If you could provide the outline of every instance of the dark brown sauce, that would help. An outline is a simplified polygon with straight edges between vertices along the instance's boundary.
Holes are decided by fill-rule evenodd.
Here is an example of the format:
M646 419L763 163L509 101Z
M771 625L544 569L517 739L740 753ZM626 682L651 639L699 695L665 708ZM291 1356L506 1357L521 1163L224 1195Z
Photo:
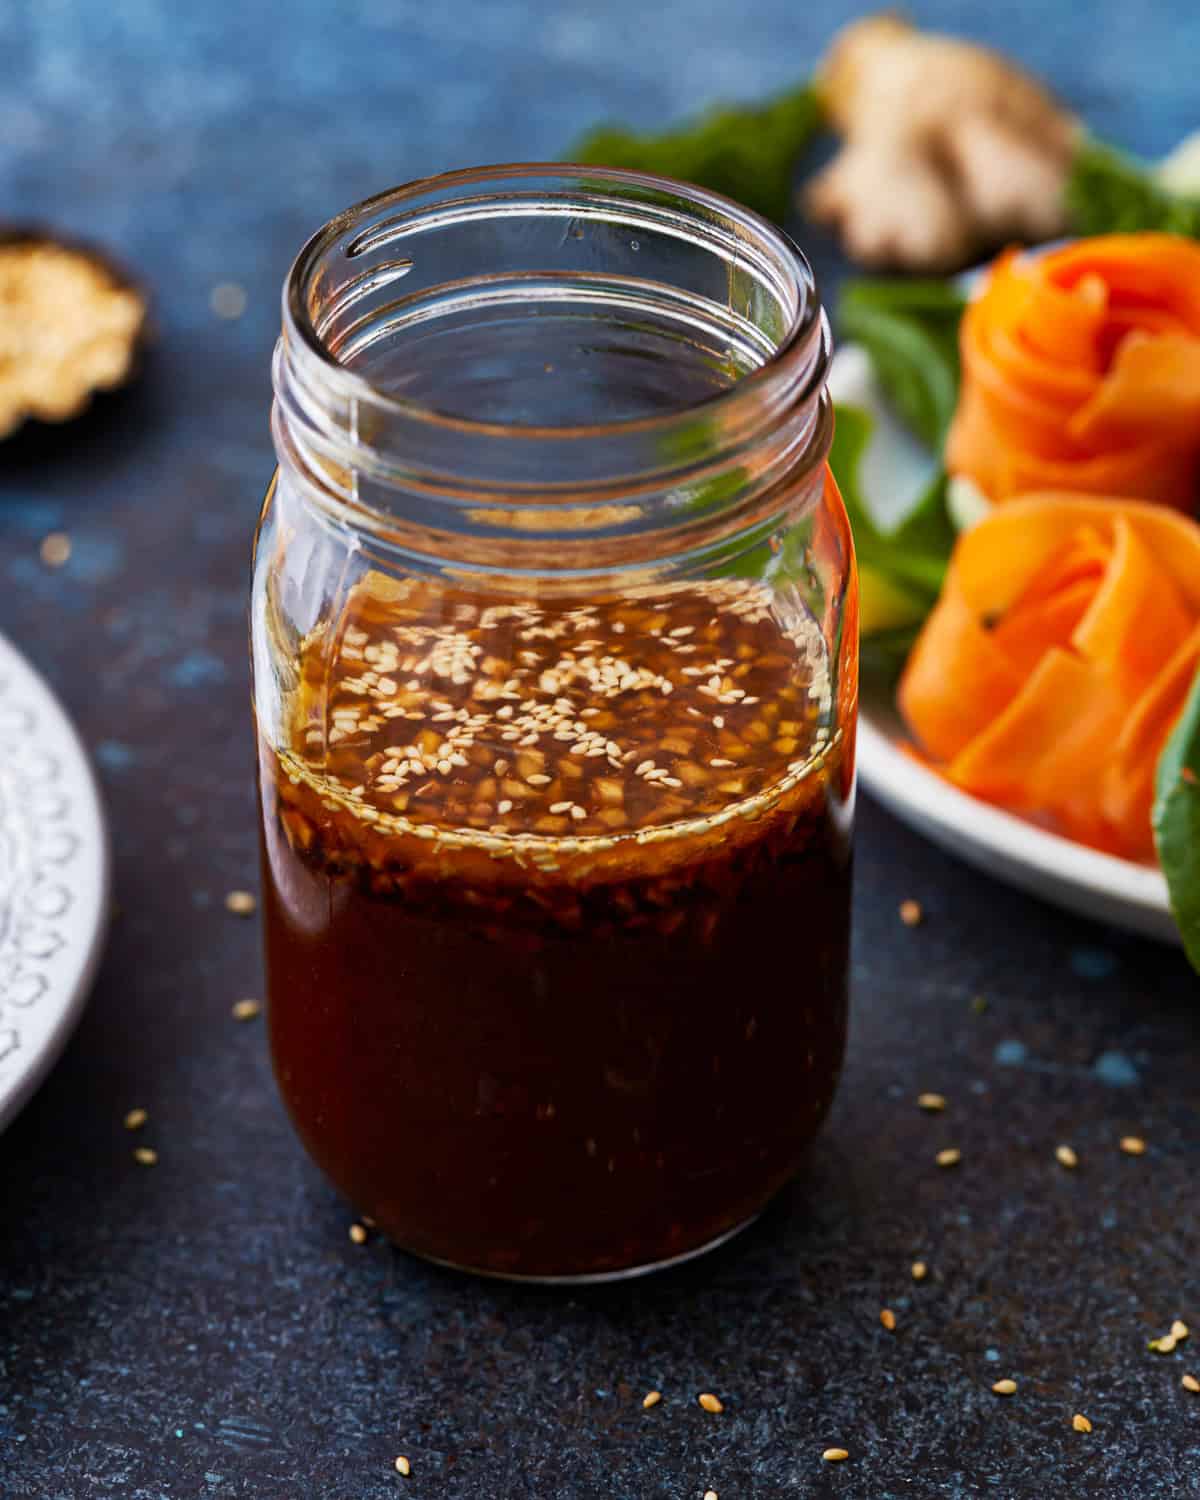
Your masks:
M729 580L578 608L496 604L422 584L396 585L371 575L353 592L336 629L307 641L285 745L261 748L271 1042L283 1094L309 1151L340 1188L402 1246L457 1265L513 1275L599 1274L669 1259L704 1245L753 1215L792 1173L831 1101L844 1047L849 898L846 745L831 727L827 671L818 631L801 617L782 627L762 586Z

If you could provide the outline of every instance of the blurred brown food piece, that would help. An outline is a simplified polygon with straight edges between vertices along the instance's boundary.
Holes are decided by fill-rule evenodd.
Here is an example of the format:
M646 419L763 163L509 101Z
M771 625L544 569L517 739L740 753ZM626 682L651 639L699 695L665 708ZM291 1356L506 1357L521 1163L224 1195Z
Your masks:
M0 437L6 437L30 417L57 423L80 414L97 390L115 388L130 379L146 326L147 304L144 294L98 252L31 229L0 232Z
M921 33L901 18L885 14L854 22L837 35L819 69L817 83L829 121L844 139L840 151L807 186L803 205L811 217L838 229L848 255L868 266L946 272L967 265L988 250L1014 240L1037 242L1062 233L1066 224L1063 188L1082 127L1036 81L996 53L949 36Z

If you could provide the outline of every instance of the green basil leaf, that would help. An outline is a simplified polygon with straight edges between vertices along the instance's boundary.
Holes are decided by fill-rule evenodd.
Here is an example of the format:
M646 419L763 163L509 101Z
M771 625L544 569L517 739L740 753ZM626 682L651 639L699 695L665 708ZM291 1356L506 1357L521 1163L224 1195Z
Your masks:
M839 404L835 409L835 433L829 461L849 516L860 566L875 571L922 601L926 614L938 597L957 535L946 506L946 474L940 471L901 524L889 532L877 526L859 482L859 464L872 432L873 422L869 414L856 406Z
M835 408L835 426L829 461L851 523L857 553L860 561L874 561L874 555L882 546L882 536L860 494L858 483L858 468L872 431L873 423L869 414L856 406L837 404Z
M935 452L940 452L957 404L960 378L958 331L967 298L953 282L934 280L863 279L850 281L844 286L837 311L841 335L864 346L883 389L905 423Z
M883 689L891 687L899 677L920 631L919 624L880 632L863 638L860 653L860 670L864 683Z
M896 529L885 536L896 567L914 583L921 583L935 599L940 592L957 536L957 531L947 506L948 475L941 469L915 506Z
M1200 197L1173 193L1156 181L1151 169L1135 158L1091 139L1084 141L1073 160L1066 190L1068 215L1073 232L1082 236L1119 232L1162 231L1200 239Z
M793 195L793 170L797 159L822 123L822 109L816 92L807 83L758 107L716 106L682 127L660 134L639 134L617 126L603 126L588 133L572 148L571 161L657 173L704 186L733 198L779 223L790 215Z
M1171 907L1191 965L1200 972L1200 675L1198 671L1180 719L1166 743L1157 768L1153 826L1159 862L1167 882Z

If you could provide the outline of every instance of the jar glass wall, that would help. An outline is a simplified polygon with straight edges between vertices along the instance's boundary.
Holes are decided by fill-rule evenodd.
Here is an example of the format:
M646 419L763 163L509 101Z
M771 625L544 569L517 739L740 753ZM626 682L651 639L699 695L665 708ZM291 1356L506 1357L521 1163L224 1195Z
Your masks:
M441 1261L502 1275L554 1278L626 1274L697 1252L747 1222L794 1171L831 1100L844 1048L857 653L856 585L847 521L828 469L827 331L807 266L789 240L750 213L698 189L633 174L535 166L460 173L403 188L344 213L306 245L289 277L275 365L277 473L266 499L256 548L252 625L262 816L270 1034L279 1086L306 1147L344 1193L401 1245Z

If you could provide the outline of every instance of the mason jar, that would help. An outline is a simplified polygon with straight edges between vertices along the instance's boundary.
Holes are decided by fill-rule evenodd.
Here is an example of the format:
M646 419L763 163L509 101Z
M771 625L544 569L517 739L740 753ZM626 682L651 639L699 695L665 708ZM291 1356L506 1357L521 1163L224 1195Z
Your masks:
M590 1280L648 1270L715 1245L749 1221L791 1176L830 1105L845 1039L857 665L857 587L848 522L829 470L828 328L806 260L783 233L741 206L695 187L646 175L549 164L462 171L398 188L342 213L307 242L287 277L274 372L277 463L257 533L252 612L270 1035L277 1080L302 1142L340 1191L398 1245L446 1264L509 1277Z

